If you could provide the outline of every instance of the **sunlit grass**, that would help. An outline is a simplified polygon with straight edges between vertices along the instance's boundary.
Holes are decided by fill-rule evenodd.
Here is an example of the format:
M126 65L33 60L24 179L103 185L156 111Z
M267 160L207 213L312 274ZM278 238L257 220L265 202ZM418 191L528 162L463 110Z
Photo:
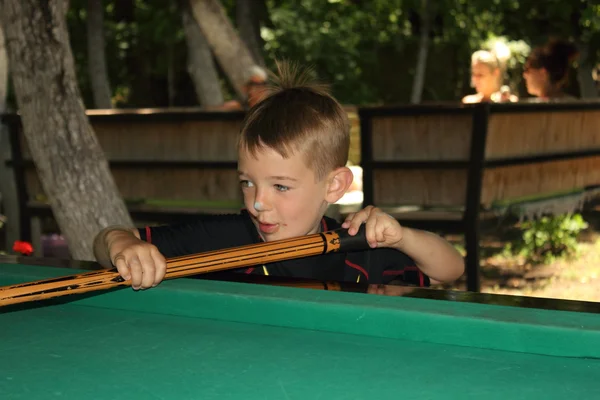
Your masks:
M541 266L530 266L521 264L516 260L504 254L500 254L487 260L487 264L497 263L509 268L521 268L527 271L542 271L539 278L529 280L525 283L515 280L515 287L511 287L511 280L502 285L495 283L483 286L481 291L489 293L530 296L600 302L600 240L596 239L593 243L579 243L577 256L556 261L550 264Z

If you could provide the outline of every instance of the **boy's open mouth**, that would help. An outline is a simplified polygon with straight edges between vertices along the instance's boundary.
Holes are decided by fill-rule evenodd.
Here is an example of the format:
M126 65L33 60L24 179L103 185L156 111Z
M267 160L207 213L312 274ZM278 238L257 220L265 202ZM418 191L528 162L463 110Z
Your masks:
M279 224L275 223L276 224L269 223L262 221L259 220L258 216L252 215L251 214L251 218L254 220L261 234L271 234L277 232L279 228Z
M263 223L259 221L258 220L259 229L262 233L271 234L271 233L275 233L278 229L279 225L277 224L273 224Z

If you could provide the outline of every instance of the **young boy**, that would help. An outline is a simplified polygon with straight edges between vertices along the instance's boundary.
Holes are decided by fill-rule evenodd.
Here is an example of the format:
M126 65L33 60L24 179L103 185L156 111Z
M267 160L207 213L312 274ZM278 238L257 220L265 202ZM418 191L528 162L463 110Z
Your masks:
M324 216L327 207L341 198L352 183L353 174L346 166L349 148L349 126L346 112L324 87L310 83L307 74L298 74L296 69L283 63L279 68L279 86L271 89L270 94L248 112L241 131L238 166L240 183L246 209L239 214L201 217L185 224L138 229L122 227L108 227L97 235L94 246L96 259L107 268L115 266L124 279L131 280L133 289L144 289L155 286L163 279L166 271L166 258L256 243L291 238L339 228L339 223ZM392 217L369 205L364 209L347 217L341 226L354 236L361 224L366 223L366 237L372 249L358 252L329 254L239 269L234 272L337 281L366 282L377 284L397 281L425 287L434 282L451 282L464 273L464 262L460 254L446 241L431 233L403 227Z

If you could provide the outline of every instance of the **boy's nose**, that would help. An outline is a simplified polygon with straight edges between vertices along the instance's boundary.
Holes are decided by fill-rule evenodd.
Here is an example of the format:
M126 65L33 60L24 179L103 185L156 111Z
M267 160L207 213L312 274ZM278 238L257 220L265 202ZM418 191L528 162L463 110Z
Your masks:
M266 195L261 191L257 191L256 194L254 201L254 209L257 211L266 211L270 209L270 203Z

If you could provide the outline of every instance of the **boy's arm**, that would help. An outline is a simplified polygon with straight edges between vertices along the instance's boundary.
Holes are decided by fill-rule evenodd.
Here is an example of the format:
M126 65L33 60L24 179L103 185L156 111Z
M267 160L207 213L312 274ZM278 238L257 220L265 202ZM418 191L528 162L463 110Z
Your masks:
M464 259L456 249L449 243L438 235L425 231L402 227L402 240L396 245L392 247L397 250L402 251L414 260L418 268L429 277L432 284L456 281L464 272Z
M464 259L457 250L441 237L432 233L414 229L402 227L395 218L372 206L367 206L366 208L354 214L349 215L342 225L352 235L356 234L361 224L366 224L366 238L372 248L384 247L393 248L402 252L414 260L418 268L429 277L432 283L451 282L459 278L464 272Z
M107 268L115 266L124 279L131 280L133 289L143 289L155 286L163 279L166 272L166 258L237 246L252 243L254 239L252 232L256 237L256 242L261 241L248 215L236 215L205 216L186 223L153 227L138 230L120 226L109 227L101 231L96 237L94 243L94 253L97 260L100 264Z

